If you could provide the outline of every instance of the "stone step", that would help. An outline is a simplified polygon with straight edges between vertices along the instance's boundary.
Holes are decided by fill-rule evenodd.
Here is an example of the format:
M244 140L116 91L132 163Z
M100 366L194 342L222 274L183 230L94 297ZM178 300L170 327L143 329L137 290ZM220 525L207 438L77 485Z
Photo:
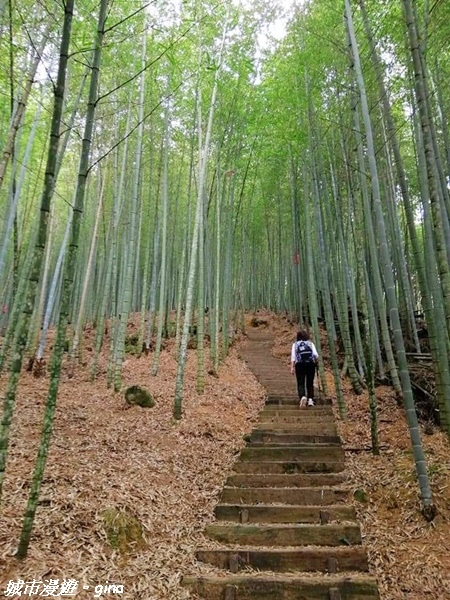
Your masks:
M336 421L332 415L314 415L297 412L291 414L280 412L264 412L264 411L259 414L257 425L264 424L271 424L273 423L277 425L283 424L298 425L309 425L313 427L320 427L322 426L327 427L335 425Z
M271 405L290 406L299 406L299 398L297 393L293 393L289 395L278 396L270 395L266 400L266 405L273 406ZM332 403L331 399L320 399L316 397L315 402L316 407L327 408L331 407Z
M299 401L297 401L296 405L265 404L263 409L260 414L278 414L285 416L300 416L305 417L309 416L322 417L329 417L334 419L334 415L331 407L325 406L321 406L299 407Z
M345 469L345 465L343 459L339 460L315 460L314 457L312 459L304 460L297 459L293 461L285 461L281 460L277 461L245 461L239 460L233 466L233 471L239 473L268 474L284 474L307 473L327 473L340 472Z
M284 433L265 431L254 430L250 437L249 443L252 447L260 445L270 445L277 446L290 445L294 446L315 444L316 445L340 445L341 443L340 437L336 435L330 435L319 433L315 434L295 433Z
M230 475L222 492L221 501L215 508L216 523L210 525L205 532L212 539L229 547L198 551L197 559L223 570L222 574L183 578L183 583L192 587L192 591L206 600L380 600L376 582L367 575L368 564L354 507L349 504L350 490L345 489L344 454L337 431L331 399L315 391L316 406L300 408L295 379L289 375L288 359L281 361L270 355L274 337L267 332L250 329L249 341L241 355L262 385L266 386L268 397L259 419Z
M296 385L294 379L290 380L290 372L285 368L281 368L274 366L267 370L267 366L259 366L252 371L256 377L260 380L264 380L268 382L278 383L292 387Z
M202 598L209 600L379 600L377 585L374 579L366 575L331 575L316 577L286 574L282 575L257 574L253 575L229 575L225 577L210 576L194 577L184 577L182 581L184 585L192 587L193 591Z
M287 381L285 375L280 377L269 377L262 375L255 374L260 384L269 389L272 395L279 395L279 393L286 394L289 396L297 395L298 391L297 390L296 383L293 381Z
M276 385L272 383L266 383L259 381L260 384L267 388L270 388L270 392L271 396L276 396L284 398L293 398L298 397L298 393L297 389L295 385ZM314 395L317 396L316 392Z
M310 473L308 474L242 474L229 476L225 484L227 487L252 488L256 487L260 488L267 487L303 487L326 486L340 485L346 481L346 476L342 473Z
M298 409L294 412L276 411L262 411L259 416L258 420L255 424L255 429L272 429L272 424L279 428L283 425L291 427L296 427L300 429L307 428L316 432L321 432L331 428L335 431L337 430L336 421L332 415L327 415L309 414L303 409Z
M333 423L326 424L324 423L317 424L313 422L309 422L307 423L299 421L292 422L286 421L276 421L270 422L266 421L257 423L252 433L256 431L262 433L295 434L308 433L311 435L325 434L326 435L337 435L337 426Z
M304 417L302 418L311 417L321 417L319 418L327 417L331 419L335 419L331 406L302 406L301 408L297 401L297 405L285 404L287 405L279 404L265 404L260 414L261 415L279 415L285 417L287 416L292 417Z
M269 400L283 400L298 399L298 392L295 383L289 388L291 389L283 394L281 394L269 388L266 393ZM330 397L323 394L315 387L314 390L315 398L319 404L319 402L325 404L325 405L332 404L332 400Z
M331 430L335 436L337 435L335 422L331 419L315 418L310 418L304 419L296 417L285 418L281 417L262 420L254 424L254 431L260 430L273 431L286 429L290 429L289 433L298 433L311 432L311 434L318 434L322 433L330 435L329 431Z
M281 399L286 398L294 398L298 397L298 392L295 381L292 381L289 385L290 389L282 394L278 392L273 390L270 385L267 390L267 394L268 398L277 398ZM316 398L318 402L325 404L332 404L332 398L329 396L322 393L317 386L314 389L315 398Z
M285 390L281 395L279 391L273 390L270 386L266 393L268 398L279 399L283 399L298 398L298 391L295 382L292 382L289 386L289 390ZM323 394L315 386L314 391L315 397L318 401L322 401L326 404L331 404L332 400L330 397Z
M217 520L241 523L310 523L324 524L330 522L339 522L343 521L352 522L356 522L356 513L354 507L347 505L310 506L288 505L279 506L259 504L255 505L229 504L217 504L214 513Z
M229 524L215 523L206 527L205 534L212 539L223 543L253 546L275 546L279 547L292 546L352 546L361 544L361 534L359 524L328 524L324 525L308 524Z
M276 383L282 383L285 385L296 385L295 375L291 374L290 365L286 365L282 364L278 361L270 361L270 363L260 363L256 362L251 365L251 370L255 375Z
M260 571L288 572L293 571L335 573L346 571L368 572L368 563L365 549L359 545L351 547L331 547L297 548L293 550L279 549L259 549L201 550L196 553L197 560L211 564L221 569L227 570L235 573L248 568Z
M221 504L275 504L298 505L318 505L323 506L345 502L349 497L349 491L345 489L339 489L327 487L280 488L248 488L224 487L220 499Z
M341 446L317 446L313 445L297 446L279 446L268 445L259 447L246 447L241 450L240 455L240 460L259 461L291 461L306 460L325 461L329 460L334 461L344 461L344 452Z
M275 363L269 364L254 364L250 367L253 374L258 380L264 380L273 385L283 385L296 391L296 379L291 375L289 367L281 367ZM271 390L271 385L268 385L269 390Z

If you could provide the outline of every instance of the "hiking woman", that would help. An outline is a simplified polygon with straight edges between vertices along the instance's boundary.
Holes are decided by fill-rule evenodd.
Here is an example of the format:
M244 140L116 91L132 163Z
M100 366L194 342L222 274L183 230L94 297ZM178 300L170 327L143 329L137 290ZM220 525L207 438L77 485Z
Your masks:
M316 366L319 356L313 342L309 338L309 334L305 329L298 332L296 337L297 341L293 343L291 353L291 373L296 375L298 395L300 399L300 406L314 406L314 381ZM307 395L305 395L305 387Z

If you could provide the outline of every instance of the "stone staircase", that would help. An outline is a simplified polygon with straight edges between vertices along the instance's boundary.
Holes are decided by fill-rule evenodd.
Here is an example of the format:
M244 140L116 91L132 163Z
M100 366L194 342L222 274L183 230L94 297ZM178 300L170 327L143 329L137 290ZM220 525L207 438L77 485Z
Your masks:
M314 407L299 409L294 380L285 364L273 357L270 351L273 341L269 335L256 331L251 333L242 356L268 393L266 404L247 443L227 480L215 512L216 522L207 527L206 535L224 546L220 549L197 551L197 559L211 564L222 570L217 576L185 577L183 583L205 600L379 600L376 582L369 574L366 552L361 544L361 535L354 508L347 502L351 495L346 483L344 457L330 402L323 400Z

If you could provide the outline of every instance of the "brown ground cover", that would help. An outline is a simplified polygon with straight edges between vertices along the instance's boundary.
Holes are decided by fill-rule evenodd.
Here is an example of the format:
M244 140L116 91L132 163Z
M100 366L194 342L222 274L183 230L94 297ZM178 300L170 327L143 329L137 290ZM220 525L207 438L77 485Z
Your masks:
M382 449L380 456L373 456L370 450L371 444L367 392L359 396L353 393L350 383L345 379L343 386L348 413L347 421L340 420L336 409L338 429L346 451L346 465L350 484L359 497L366 496L367 502L355 502L365 544L368 550L371 569L378 582L382 600L450 600L450 447L448 439L438 428L429 424L422 424L420 428L422 441L425 449L434 501L439 515L429 524L420 513L421 506L408 429L403 408L398 406L392 388L384 386L377 387L379 430L379 442ZM286 348L292 341L296 329L285 319L278 322L274 354L286 358ZM333 378L328 364L327 379L329 390L333 395Z
M58 402L54 435L29 554L21 564L14 557L37 447L47 381L25 372L17 399L0 524L0 590L3 594L9 580L77 579L79 583L77 598L105 597L129 600L181 600L190 596L180 584L182 574L205 573L210 568L195 562L194 549L206 543L202 531L213 519L212 512L227 475L264 402L264 391L238 357L239 339L216 376L207 374L204 395L195 393L196 352L189 352L184 397L184 417L179 424L171 419L176 365L171 341L162 353L158 376L150 376L153 355L125 359L123 377L124 385L142 384L156 396L155 408L126 407L122 396L105 388L106 357L101 358L99 379L94 383L89 382L89 337L87 333L84 356L87 364L74 370L65 365ZM346 447L349 482L352 488L366 491L368 502L356 503L373 571L379 582L382 600L441 600L450 599L450 488L449 445L443 434L433 428L432 435L423 435L438 516L432 524L423 521L405 419L389 388L378 388L382 457L374 457L364 449L371 445L365 395L355 396L346 385L349 420L338 425ZM120 550L111 548L104 523L106 509L117 509L119 515L133 515L142 529L142 539ZM285 361L287 378L290 346L296 328L285 319L259 313L277 339L273 353ZM108 594L95 587L108 583L123 584L123 594ZM5 376L0 379L0 391L5 390Z

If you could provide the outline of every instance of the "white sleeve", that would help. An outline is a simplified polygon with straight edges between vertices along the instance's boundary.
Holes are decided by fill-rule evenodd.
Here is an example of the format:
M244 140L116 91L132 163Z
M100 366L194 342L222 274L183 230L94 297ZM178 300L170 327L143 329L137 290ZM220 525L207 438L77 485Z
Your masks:
M294 342L292 346L291 353L291 362L296 362L296 350L295 352L296 343Z
M318 359L319 357L317 350L313 342L311 340L310 345L311 343L311 348L313 352L313 355L314 359Z

